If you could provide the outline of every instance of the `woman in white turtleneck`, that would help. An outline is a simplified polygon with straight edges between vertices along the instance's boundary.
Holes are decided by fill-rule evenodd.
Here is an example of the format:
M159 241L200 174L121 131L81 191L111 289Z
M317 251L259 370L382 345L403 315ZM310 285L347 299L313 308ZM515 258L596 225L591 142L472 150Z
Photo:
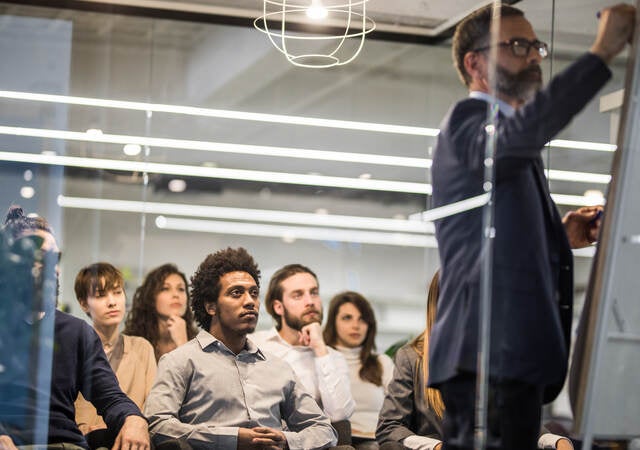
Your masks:
M358 450L378 449L375 439L375 432L379 413L384 400L386 387L393 376L393 362L387 355L374 353L375 348L376 322L374 311L368 301L359 293L348 291L336 295L330 302L327 321L324 331L324 339L327 344L341 352L347 361L350 370L351 392L356 404L355 410L350 419L352 431L353 446Z

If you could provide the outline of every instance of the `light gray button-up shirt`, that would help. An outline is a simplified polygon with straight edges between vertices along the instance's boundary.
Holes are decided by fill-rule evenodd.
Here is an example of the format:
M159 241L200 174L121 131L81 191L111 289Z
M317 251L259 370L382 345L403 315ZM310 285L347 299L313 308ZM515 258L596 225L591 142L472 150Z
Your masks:
M158 443L170 438L187 440L194 449L204 448L237 449L238 427L252 428L260 426L283 430L282 420L286 423L285 435L290 449L318 449L333 446L337 443L336 433L317 404L301 384L288 364L275 356L265 356L248 338L246 347L237 355L206 331L201 331L197 336L186 344L163 356L159 362L156 380L145 403L145 414L149 420L149 430L154 441Z

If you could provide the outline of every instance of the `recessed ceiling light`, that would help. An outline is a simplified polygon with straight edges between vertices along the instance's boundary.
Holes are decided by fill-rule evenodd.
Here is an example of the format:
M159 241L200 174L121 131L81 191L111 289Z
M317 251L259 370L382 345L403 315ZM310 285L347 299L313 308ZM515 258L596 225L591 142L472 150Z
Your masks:
M26 199L31 199L35 194L35 190L33 187L29 186L23 186L20 190L20 196Z
M316 214L321 215L328 215L328 209L324 208L317 208L315 211Z
M94 128L90 128L86 130L86 134L92 136L96 136L104 134L102 133L104 132L100 129Z
M123 146L123 153L129 156L136 156L140 154L142 149L140 145L136 144L127 144Z
M296 241L296 237L293 235L289 233L285 233L282 237L282 241L289 244L293 243Z
M187 189L187 184L185 180L181 179L173 179L168 182L168 188L171 192L178 193L183 192Z
M33 173L30 169L24 171L23 176L24 180L28 182L32 180L33 178Z
M264 200L269 200L272 196L272 190L266 187L260 190L259 193L260 198Z
M358 178L363 179L371 179L372 175L369 173L364 173L358 176L360 177Z

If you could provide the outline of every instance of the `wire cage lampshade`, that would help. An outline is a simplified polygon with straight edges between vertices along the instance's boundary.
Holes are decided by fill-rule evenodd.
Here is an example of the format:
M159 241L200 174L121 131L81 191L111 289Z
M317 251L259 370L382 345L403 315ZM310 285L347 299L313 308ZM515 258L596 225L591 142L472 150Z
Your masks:
M370 0L264 0L263 15L254 20L255 28L266 34L277 50L284 54L289 62L297 66L311 68L325 68L347 64L355 59L363 48L365 36L375 29L375 22L366 16L366 3ZM302 33L301 24L306 25Z

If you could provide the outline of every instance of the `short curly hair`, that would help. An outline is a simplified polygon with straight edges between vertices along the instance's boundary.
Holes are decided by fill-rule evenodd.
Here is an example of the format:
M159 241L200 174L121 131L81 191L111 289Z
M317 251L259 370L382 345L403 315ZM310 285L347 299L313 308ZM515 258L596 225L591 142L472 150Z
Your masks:
M191 287L192 309L196 321L201 328L208 331L211 325L211 317L206 309L208 303L217 303L221 289L220 278L229 272L245 272L251 275L259 289L260 283L260 271L257 264L252 257L243 247L235 249L228 248L207 256L191 278Z
M468 87L471 82L471 77L467 72L464 66L464 58L467 53L473 51L477 48L488 45L491 31L491 25L493 14L493 5L488 5L470 14L461 21L456 28L453 38L452 49L452 55L457 72L462 82ZM502 18L507 17L524 17L523 11L515 7L504 4L500 6L500 14Z

